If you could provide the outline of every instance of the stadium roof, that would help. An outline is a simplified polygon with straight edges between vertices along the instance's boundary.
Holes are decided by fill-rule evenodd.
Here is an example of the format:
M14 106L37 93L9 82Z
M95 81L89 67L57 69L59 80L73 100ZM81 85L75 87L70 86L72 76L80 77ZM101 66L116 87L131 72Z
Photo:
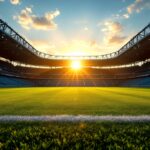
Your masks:
M149 24L142 30L136 35L126 44L120 49L116 52L104 55L90 56L68 56L52 55L44 53L41 52L37 50L21 36L15 31L6 23L2 20L0 20L0 57L2 57L8 59L12 61L16 61L22 63L41 66L42 65L47 66L66 66L70 64L70 60L75 59L80 59L85 66L105 66L120 65L132 63L139 61L143 61L150 58L150 24Z

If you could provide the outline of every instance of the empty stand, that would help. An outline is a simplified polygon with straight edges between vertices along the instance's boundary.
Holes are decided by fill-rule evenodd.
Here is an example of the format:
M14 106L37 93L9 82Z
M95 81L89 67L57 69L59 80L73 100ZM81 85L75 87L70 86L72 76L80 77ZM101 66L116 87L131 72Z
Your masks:
M140 86L150 87L150 63L148 62L141 66L136 66L120 68L113 68L102 69L102 67L106 67L123 65L130 64L141 61L144 62L150 58L150 23L136 35L128 42L116 52L104 55L90 56L81 56L74 58L77 59L82 60L83 68L79 71L74 71L69 68L70 62L73 58L73 56L59 56L47 54L41 52L37 50L20 35L15 31L6 23L0 19L0 59L0 78L0 86L3 87L41 86L137 86L142 87ZM18 64L24 64L37 66L34 68L28 67L24 67ZM53 67L61 67L63 68L52 69L44 68L44 66ZM15 62L17 66L11 65ZM37 67L42 66L43 68Z

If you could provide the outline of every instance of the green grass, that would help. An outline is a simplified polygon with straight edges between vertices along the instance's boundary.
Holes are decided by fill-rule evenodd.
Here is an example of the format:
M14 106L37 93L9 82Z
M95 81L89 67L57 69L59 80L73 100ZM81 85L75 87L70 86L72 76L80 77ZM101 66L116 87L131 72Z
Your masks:
M85 149L89 150L94 149L103 149L107 150L116 149L123 149L146 150L150 149L150 123L123 123L101 122L96 122L92 123L84 122L73 123L69 122L50 122L52 123L44 122L15 122L15 123L4 122L0 124L0 149L17 149L22 150L35 149L39 150L48 149L73 149ZM150 114L150 88L78 88L80 87L68 88L58 88L0 88L0 115L43 115L66 114L72 114L76 115L80 114L97 115L135 115Z
M93 88L85 87L87 88L73 87L74 88L66 87L62 87L58 88L0 88L0 115L43 115L66 114L72 114L76 115L78 114L99 115L133 115L150 114L150 88Z
M131 150L148 150L150 147L150 123L128 123L124 124L118 123L88 123L84 122L76 123L28 123L21 122L23 123L6 123L0 124L0 149L25 150L33 149L38 150L49 149L53 149L57 150L59 149L64 150L79 150L83 149L92 150L102 149L105 150L113 150L115 149L120 150L124 149Z

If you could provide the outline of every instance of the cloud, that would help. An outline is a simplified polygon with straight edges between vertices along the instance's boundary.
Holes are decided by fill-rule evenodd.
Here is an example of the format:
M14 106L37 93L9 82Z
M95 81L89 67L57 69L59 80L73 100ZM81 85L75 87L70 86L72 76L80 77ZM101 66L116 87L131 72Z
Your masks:
M134 12L138 13L142 11L142 10L146 8L150 8L150 0L135 0L135 2L127 7L127 11L129 14L136 13Z
M11 4L16 5L20 4L20 0L10 0Z
M104 22L103 26L105 27L101 29L103 30L102 31L104 34L104 41L108 44L120 44L124 42L127 38L127 37L123 35L123 27L119 22L113 21L107 21L105 22Z
M114 14L111 16L115 19L129 19L131 15L135 13L139 13L145 9L150 9L150 0L134 0L134 2L129 5L125 8L121 9L118 14Z
M127 37L125 36L115 35L111 35L113 36L108 36L108 39L106 39L109 43L114 44L116 44L121 43L125 41Z
M126 20L127 19L130 17L129 14L125 13L127 14L123 14L123 16Z
M107 32L111 32L115 33L119 32L123 30L123 27L119 22L107 21L105 22L104 23L104 29L103 27L102 31Z
M75 56L86 55L91 55L104 54L109 52L113 52L109 49L107 51L107 48L101 44L96 42L95 40L86 40L76 39L62 40L64 39L58 41L54 41L45 39L41 40L31 39L33 40L28 40L36 49L42 52L44 52L49 54L58 55L71 55Z
M14 20L15 18L21 26L26 29L30 29L32 28L38 30L53 30L57 28L57 24L54 21L55 18L60 15L60 11L58 10L56 10L52 12L48 12L43 15L45 16L38 16L34 14L33 13L31 8L30 7L26 7L26 8L22 10L18 16L14 16Z

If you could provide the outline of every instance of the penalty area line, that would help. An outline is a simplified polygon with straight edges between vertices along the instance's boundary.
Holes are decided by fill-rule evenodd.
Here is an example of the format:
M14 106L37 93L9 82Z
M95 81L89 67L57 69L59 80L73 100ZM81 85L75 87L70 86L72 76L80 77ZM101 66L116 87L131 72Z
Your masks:
M41 122L78 122L83 121L92 122L103 121L120 122L150 122L150 115L141 115L137 116L125 115L121 116L105 115L101 116L87 115L56 115L38 116L30 116L12 115L1 115L0 118L0 122L12 122L23 121L36 122L40 121Z

